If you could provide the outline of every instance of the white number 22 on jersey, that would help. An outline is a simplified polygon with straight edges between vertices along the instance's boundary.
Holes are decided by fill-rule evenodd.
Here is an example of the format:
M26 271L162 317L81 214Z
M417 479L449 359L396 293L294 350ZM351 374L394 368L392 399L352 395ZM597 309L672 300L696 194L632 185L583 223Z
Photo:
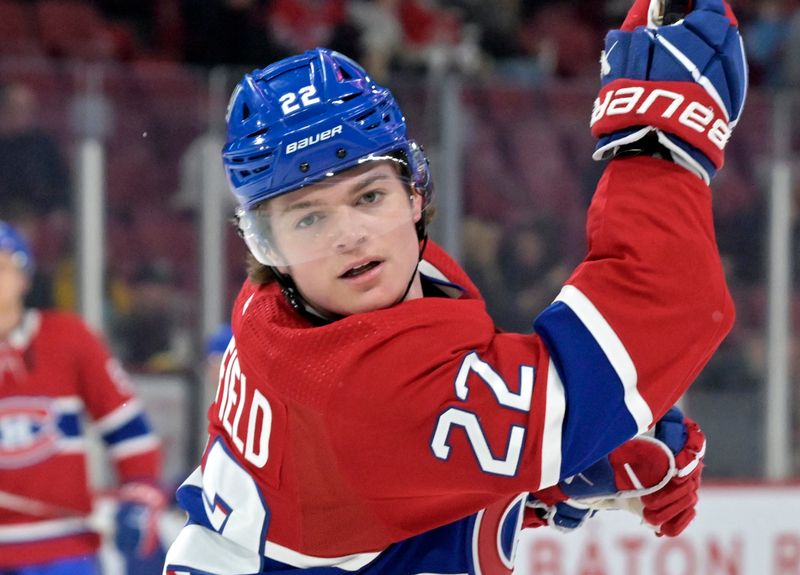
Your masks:
M452 426L462 427L465 432L480 466L484 472L512 477L516 473L521 455L525 436L525 427L512 424L505 456L498 458L494 457L478 418L474 413L452 406L439 416L435 432L431 442L431 446L436 457L445 460L449 458L451 448L448 442ZM470 372L474 372L490 389L501 406L518 411L529 412L531 403L534 380L534 370L532 366L520 366L520 388L518 393L512 392L499 374L487 363L480 359L477 353L473 352L465 356L455 382L456 395L462 401L466 401L469 393L467 383Z

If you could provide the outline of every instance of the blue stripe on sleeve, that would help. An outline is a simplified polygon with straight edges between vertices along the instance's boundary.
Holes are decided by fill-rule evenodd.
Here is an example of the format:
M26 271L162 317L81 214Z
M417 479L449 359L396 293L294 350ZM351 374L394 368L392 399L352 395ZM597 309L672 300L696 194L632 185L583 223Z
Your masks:
M151 433L151 428L144 415L140 413L119 427L107 432L102 436L104 440L109 446L113 446L127 440L139 437L145 436Z
M543 339L564 385L566 406L562 437L561 478L569 477L581 471L637 433L636 422L626 407L622 382L616 371L596 340L570 307L562 302L555 302L540 314L534 322L535 330Z

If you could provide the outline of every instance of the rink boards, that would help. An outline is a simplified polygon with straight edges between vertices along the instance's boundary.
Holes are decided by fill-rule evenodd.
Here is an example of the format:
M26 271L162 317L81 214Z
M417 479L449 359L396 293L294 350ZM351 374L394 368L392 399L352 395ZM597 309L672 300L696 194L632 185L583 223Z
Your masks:
M523 532L517 551L515 575L800 575L800 485L753 485L704 485L701 490L696 519L682 535L676 538L658 537L640 524L636 517L624 511L603 512L575 533L561 534L551 529L528 530Z

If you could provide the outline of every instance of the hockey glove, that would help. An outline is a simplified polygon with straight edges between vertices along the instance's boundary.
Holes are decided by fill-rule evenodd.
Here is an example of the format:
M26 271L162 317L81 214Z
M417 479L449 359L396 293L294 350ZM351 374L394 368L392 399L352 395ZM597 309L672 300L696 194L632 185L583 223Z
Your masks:
M523 526L530 527L536 526L536 515L549 525L565 532L579 527L599 509L618 508L627 508L628 504L622 501L637 499L660 490L671 481L677 471L673 453L663 441L646 436L639 436L628 441L582 472L551 487L533 494L528 503L529 511L534 511Z
M697 423L684 416L678 408L672 408L656 425L655 436L668 445L675 455L676 465L676 474L664 488L641 498L643 509L642 515L645 522L656 527L659 535L675 536L681 533L696 515L695 508L701 477L706 444L705 436Z
M637 143L651 133L655 134L660 145L669 150L674 161L698 175L708 183L724 162L724 149L741 115L748 86L748 76L745 56L736 18L725 0L693 0L693 8L684 19L667 26L657 26L647 19L651 0L636 0L621 28L608 32L601 58L602 87L594 106L591 121L592 132L599 140L592 158L599 160L611 158L623 149L635 148Z
M147 483L130 482L123 485L119 492L119 501L116 516L116 523L115 544L122 554L140 557L148 557L159 549L158 520L166 504L165 496L160 489Z
M685 416L674 406L655 426L655 438L641 436L630 440L583 472L550 488L533 494L525 520L525 527L536 527L547 524L568 532L579 527L600 509L625 509L640 517L660 535L675 536L681 533L694 518L706 444L705 436L697 424ZM616 487L617 493L607 496Z

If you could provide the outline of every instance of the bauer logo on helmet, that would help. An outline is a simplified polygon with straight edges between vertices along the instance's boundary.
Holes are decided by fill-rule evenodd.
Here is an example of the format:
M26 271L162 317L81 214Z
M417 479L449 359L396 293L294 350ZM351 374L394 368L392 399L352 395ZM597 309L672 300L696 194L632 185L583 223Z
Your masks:
M342 133L343 126L340 124L338 126L299 140L298 141L289 143L286 147L286 154L288 155L305 148L331 138Z

